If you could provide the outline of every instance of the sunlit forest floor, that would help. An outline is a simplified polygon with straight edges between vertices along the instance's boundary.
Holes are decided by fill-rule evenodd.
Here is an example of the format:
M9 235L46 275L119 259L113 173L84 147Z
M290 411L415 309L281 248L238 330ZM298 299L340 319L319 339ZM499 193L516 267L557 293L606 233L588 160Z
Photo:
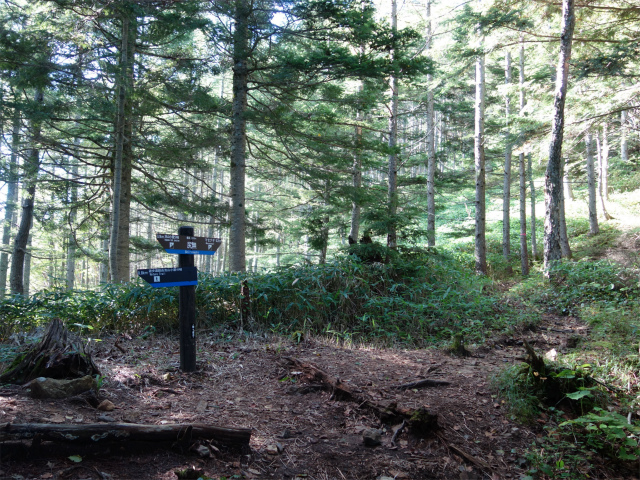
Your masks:
M533 328L490 339L466 357L454 357L438 349L377 348L365 345L340 346L335 342L312 339L296 342L239 335L220 341L219 336L203 335L199 340L197 373L189 374L178 371L179 347L176 337L156 335L119 340L125 354L113 346L118 337L105 337L94 355L107 380L99 393L117 406L115 410L106 414L74 398L63 400L39 400L28 398L22 390L6 389L0 401L3 423L55 423L131 422L139 424L196 423L253 429L250 453L227 451L222 444L205 458L192 451L180 453L168 448L132 447L128 444L96 447L56 445L26 459L10 455L2 463L3 474L11 478L63 478L176 479L175 471L194 466L211 478L265 478L362 479L387 478L423 479L480 478L520 478L531 465L530 448L543 449L544 427L562 420L542 414L528 427L519 423L492 387L492 378L500 369L521 363L523 338L540 351L566 352L568 337L586 338L587 328L575 319L547 315ZM395 425L383 425L370 411L351 401L333 399L331 391L301 389L301 374L285 365L286 356L314 364L371 399L408 408L424 406L437 413L439 429L425 436L416 436L403 429L392 442ZM396 386L424 379L445 380L451 385L397 390ZM381 445L372 447L363 445L364 430L380 429Z

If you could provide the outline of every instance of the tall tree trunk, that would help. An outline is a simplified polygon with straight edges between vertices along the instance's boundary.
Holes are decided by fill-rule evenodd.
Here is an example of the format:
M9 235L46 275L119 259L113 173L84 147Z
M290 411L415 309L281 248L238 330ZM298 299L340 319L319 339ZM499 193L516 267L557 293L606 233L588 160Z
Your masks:
M524 151L519 154L519 200L520 228L520 255L522 275L528 275L529 273L528 244L527 239L527 225L526 202L526 180L525 157Z
M627 121L627 111L622 109L620 116L620 157L622 162L628 162L628 151L627 134L628 130Z
M586 165L588 189L589 235L595 235L599 233L599 228L597 214L596 176L595 175L593 148L593 137L590 130L585 137L586 155Z
M433 82L433 75L427 73L427 102L426 121L427 177L427 234L428 246L432 247L436 245L435 238L435 180L436 162L435 139L435 122ZM427 51L431 50L432 42L431 0L427 0Z
M255 232L253 237L254 243L253 253L253 257L250 270L255 273L257 272L258 260L259 247L258 242L257 235ZM257 222L257 217L256 220Z
M602 196L603 200L609 200L608 185L609 152L608 132L608 128L607 123L604 123L602 130L602 144L601 167L601 174Z
M512 268L510 264L510 256L511 252L510 245L510 211L511 189L511 177L512 149L510 129L509 120L510 122L510 108L511 106L509 89L511 85L511 56L509 51L505 56L505 83L507 87L507 91L505 101L505 156L504 171L503 194L503 235L502 242L503 256L507 266L506 269L508 273L512 273Z
M527 236L526 189L526 176L525 153L522 151L519 155L519 185L520 189L519 193L520 232L520 255L522 275L529 275L529 269L528 247ZM522 34L520 38L519 61L519 116L523 117L526 104L525 91L525 60L524 37ZM524 144L524 135L521 131L521 144Z
M75 288L77 238L74 230L77 216L78 184L79 168L77 159L79 152L80 138L76 137L73 143L73 154L69 158L71 166L71 171L68 177L69 185L69 198L70 206L68 218L69 233L67 239L66 280L66 289L70 291ZM76 88L79 89L82 85L82 66L84 53L81 49L79 53L75 71L76 81ZM77 118L76 123L76 127L80 127L79 123Z
M320 234L322 241L322 247L320 253L319 264L325 264L326 262L328 249L329 237L329 228L330 218L328 214L324 214L320 219L321 224L320 229ZM325 186L323 194L323 201L325 209L329 207L329 204L331 188L330 182L328 180L325 182Z
M147 220L147 239L150 244L151 244L155 241L153 234L153 222L151 217L149 216ZM146 268L148 269L152 268L151 261L152 263L152 255L151 253L147 253L146 258Z
M533 177L532 164L532 157L531 153L527 153L527 161L528 177L530 185L531 199L531 239L532 257L534 260L538 260L536 226L536 193L534 181Z
M69 191L70 195L69 199L70 203L70 208L68 218L69 230L67 250L66 273L66 290L72 290L75 288L76 238L74 233L74 229L77 213L77 207L78 187L76 181L78 177L78 165L75 158L70 158L72 164Z
M128 264L129 260L129 222L131 167L131 136L132 129L131 108L131 97L133 86L133 61L137 23L130 12L122 12L122 20L120 58L117 92L117 106L114 162L113 167L112 196L111 227L109 245L109 256L110 278L112 282L117 283L129 280Z
M603 215L606 221L612 218L607 212L604 191L604 185L606 182L606 172L605 163L609 164L607 157L605 160L605 152L608 158L608 146L606 149L600 139L600 135L597 133L596 138L597 161L598 161L597 169L598 179L598 195L601 204Z
M212 202L217 200L219 170L218 165L221 160L222 152L222 145L216 145L214 152L214 164L211 183L213 191L211 198ZM223 252L218 252L213 256L206 255L206 272L212 274L219 274L221 269L221 264L219 260ZM212 214L209 218L209 237L214 237L214 226L216 219ZM219 95L220 99L224 99L225 84L224 79L224 75L221 74ZM224 179L222 178L219 189L221 200L224 187ZM222 238L221 227L219 225L219 237ZM220 122L216 121L216 128L220 128ZM223 169L220 169L222 176L224 176Z
M562 256L564 258L571 259L572 255L569 243L567 228L566 223L565 209L565 205L564 186L561 193L561 203L559 211L560 215L560 241ZM564 179L564 173L565 163L563 158L561 167L562 177Z
M230 267L231 272L246 271L245 204L246 137L246 114L248 102L248 83L249 33L248 22L250 10L247 0L235 0L234 15L235 27L233 37L233 79L232 90L233 94L232 113L231 163L230 168L230 194L231 200L229 239Z
M394 72L390 77L391 99L389 122L389 138L388 145L391 151L388 160L388 223L387 248L396 248L397 242L396 218L398 203L397 180L397 164L398 156L395 150L397 146L398 112L398 80ZM395 44L397 32L397 0L392 0L391 25L394 45L391 52L392 62L395 62Z
M11 150L6 181L7 181L7 192L5 206L5 216L3 226L2 243L3 249L8 250L10 245L12 225L17 206L18 198L18 178L17 174L18 162L18 153L20 145L20 130L21 122L19 110L15 108L12 127L12 133ZM9 262L9 254L4 250L0 255L0 299L4 298L7 284L7 277Z
M228 241L224 243L224 255L222 259L220 273L224 273L229 271L229 266L228 268L229 262L229 241ZM230 237L229 233L227 236Z
M19 227L14 240L14 245L12 254L10 280L10 289L12 294L25 294L25 269L27 250L33 219L33 213L37 179L38 172L40 167L40 151L38 145L40 141L41 131L41 126L39 121L34 120L30 123L32 131L30 140L31 146L29 153L24 165L24 177L23 184L25 188L22 203L22 213ZM44 99L43 90L37 90L35 94L35 104L42 104Z
M560 233L562 197L562 147L564 128L564 107L566 98L573 32L575 23L574 0L563 0L563 14L560 51L556 79L556 89L554 101L554 114L552 128L552 136L549 149L549 158L545 176L545 204L546 208L544 246L544 267L547 275L552 264L562 258L562 254Z
M478 274L487 275L486 247L486 201L485 194L486 187L485 183L484 118L485 74L484 55L480 54L476 60L475 95L475 129L474 144L475 176L476 182L475 193L475 269Z
M563 183L565 188L564 195L565 200L575 201L575 199L571 181L569 174L569 169L567 165L568 158L564 161L564 166Z
M352 177L352 182L354 198L352 205L351 219L349 236L355 241L357 241L359 236L361 209L361 201L360 203L362 184L362 157L360 147L361 149L362 137L362 128L359 124L362 120L362 113L359 108L356 117L356 121L358 124L355 129L356 141L356 151L354 155Z
M31 275L32 257L31 253L33 240L32 235L29 235L27 243L26 251L24 261L23 287L23 294L26 298L30 296L30 288L31 284L30 281Z

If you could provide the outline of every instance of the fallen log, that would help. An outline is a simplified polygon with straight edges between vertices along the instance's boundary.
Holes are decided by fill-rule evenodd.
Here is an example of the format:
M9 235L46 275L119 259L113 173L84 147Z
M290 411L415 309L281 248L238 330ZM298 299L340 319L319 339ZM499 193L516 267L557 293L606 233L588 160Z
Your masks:
M417 381L399 385L389 387L389 388L401 390L414 389L426 387L434 387L445 386L450 385L450 382L441 380L427 379Z
M221 427L199 424L186 425L182 424L160 425L150 425L125 423L105 424L101 423L97 424L15 424L0 424L0 441L32 438L37 437L42 440L82 443L117 441L176 442L186 444L196 440L213 440L225 445L234 446L245 446L249 444L252 430L248 428L237 428Z
M314 365L286 356L285 360L289 366L304 373L307 381L313 384L321 384L325 390L331 391L332 398L352 401L358 404L359 408L365 408L371 410L383 423L396 424L405 421L409 427L414 433L423 435L438 428L437 419L437 414L423 407L414 410L398 406L395 402L383 404L370 399L343 382L338 378L330 375Z

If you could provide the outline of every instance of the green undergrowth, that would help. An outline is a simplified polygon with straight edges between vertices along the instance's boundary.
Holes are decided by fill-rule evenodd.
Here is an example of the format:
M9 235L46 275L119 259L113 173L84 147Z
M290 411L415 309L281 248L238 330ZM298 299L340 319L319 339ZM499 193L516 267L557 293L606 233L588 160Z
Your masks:
M298 332L326 335L345 340L401 341L421 345L443 338L449 338L452 332L462 332L471 337L482 335L484 328L491 328L491 320L498 322L502 313L490 296L483 293L484 281L479 281L459 268L452 258L432 252L412 250L404 252L388 264L377 263L369 264L346 258L320 266L302 266L260 275L244 276L209 277L204 279L199 289L203 305L207 306L204 316L205 323L212 325L228 322L239 323L238 288L229 288L246 280L251 300L245 327L287 334Z
M497 392L510 406L512 416L526 423L542 423L547 434L531 446L529 478L600 478L606 472L613 472L622 479L632 469L636 469L640 456L638 444L640 437L640 386L637 375L640 364L640 285L638 268L625 266L606 260L585 258L559 263L550 270L550 279L546 279L538 271L510 290L506 298L520 301L526 308L563 317L574 317L582 321L588 329L588 336L578 336L579 341L560 350L556 363L547 363L547 372L535 372L526 364L503 371L495 380L494 386ZM604 249L616 239L607 234L601 239L585 238L583 252L593 253L595 258L601 258Z
M343 341L371 341L387 344L399 342L422 346L450 339L454 333L461 333L468 342L481 341L490 330L506 330L521 319L521 314L498 300L489 279L478 278L459 264L453 256L431 250L405 249L390 257L389 263L368 263L360 261L357 255L346 255L324 265L304 265L279 269L270 273L214 276L200 274L196 295L199 327L214 329L220 326L262 333L266 332L301 337L308 334L328 336ZM67 324L80 330L140 331L151 326L158 331L174 329L177 325L177 288L152 288L139 280L128 284L107 286L97 291L43 291L27 299L11 297L0 304L4 338L16 331L26 330L56 317L64 319ZM243 297L242 284L248 289L248 300Z

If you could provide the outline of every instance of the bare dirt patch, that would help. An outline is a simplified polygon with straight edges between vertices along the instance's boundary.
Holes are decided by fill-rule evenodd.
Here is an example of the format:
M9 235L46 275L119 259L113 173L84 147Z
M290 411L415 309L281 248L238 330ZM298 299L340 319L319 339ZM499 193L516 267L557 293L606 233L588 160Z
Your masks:
M524 355L520 340L527 338L540 351L567 349L567 337L586 334L585 328L574 320L548 317L532 332L495 339L472 351L473 357L453 358L438 350L413 350L341 347L329 342L308 339L300 343L242 337L227 342L201 332L198 341L198 371L189 375L178 370L179 346L176 338L153 336L149 338L120 339L115 349L116 337L105 338L95 353L95 360L107 378L99 394L117 406L112 412L98 411L77 397L65 400L32 400L23 389L8 386L0 394L0 422L72 424L115 421L145 424L197 423L253 429L250 448L242 452L214 444L205 458L186 446L119 443L91 446L45 442L38 448L16 449L1 445L0 478L49 479L177 479L175 471L193 467L211 478L237 478L376 479L384 476L399 479L518 479L528 468L525 453L542 431L541 426L525 427L511 419L502 401L491 394L490 379L499 370L517 361ZM415 409L423 406L438 413L439 430L420 437L402 429L393 440L395 425L384 425L372 413L354 403L335 399L331 392L315 389L300 389L302 374L288 367L284 357L292 357L317 366L377 402L394 402L399 406ZM451 385L401 390L392 387L426 378L450 381ZM382 431L380 446L364 446L363 433L370 428ZM79 463L67 458L76 455L83 457Z

